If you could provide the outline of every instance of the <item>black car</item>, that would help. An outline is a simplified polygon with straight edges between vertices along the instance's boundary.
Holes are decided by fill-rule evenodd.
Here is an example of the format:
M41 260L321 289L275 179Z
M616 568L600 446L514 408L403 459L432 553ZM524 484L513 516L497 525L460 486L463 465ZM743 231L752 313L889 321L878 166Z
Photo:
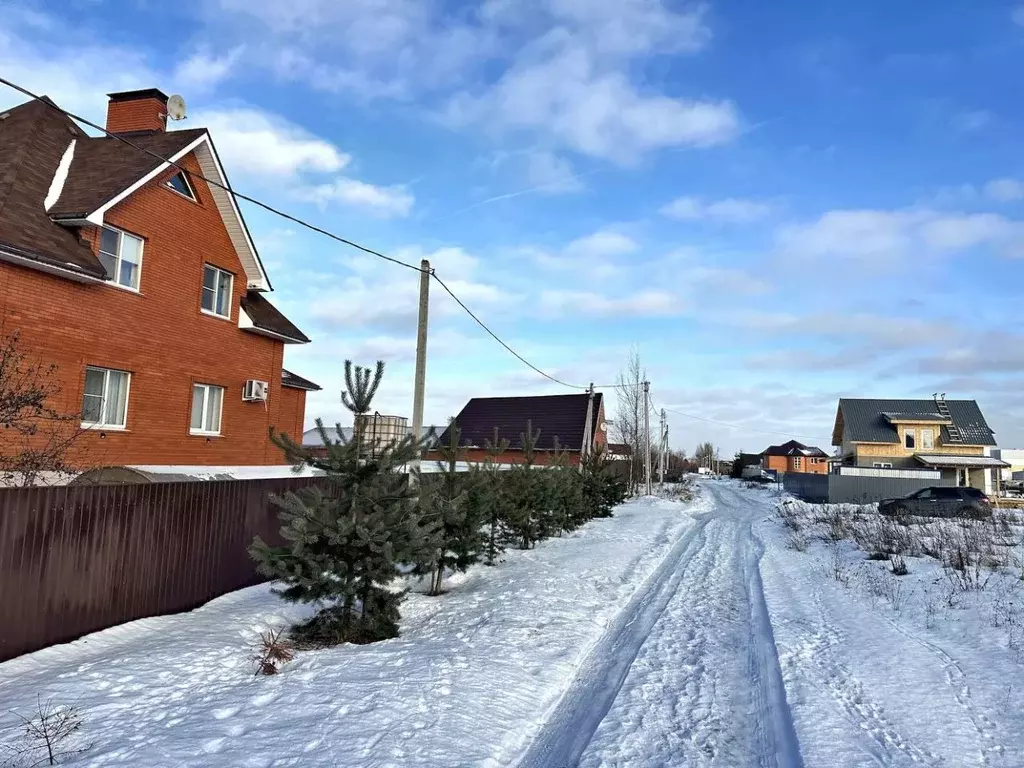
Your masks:
M925 488L900 498L882 500L879 504L879 510L882 514L893 515L913 515L939 517L988 517L992 515L992 509L987 496L979 489L968 487L938 487Z

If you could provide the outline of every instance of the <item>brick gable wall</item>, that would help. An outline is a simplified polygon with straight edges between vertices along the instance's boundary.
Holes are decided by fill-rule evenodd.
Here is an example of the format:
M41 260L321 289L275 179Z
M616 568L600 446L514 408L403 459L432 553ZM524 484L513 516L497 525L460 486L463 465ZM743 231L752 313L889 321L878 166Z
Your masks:
M129 464L268 465L283 463L283 457L266 435L271 424L298 437L302 431L305 392L281 387L283 343L238 329L239 300L246 288L246 277L206 184L195 177L191 179L200 203L195 203L162 186L169 173L145 186L106 213L106 223L144 238L139 294L108 285L83 285L6 263L0 265L0 315L3 333L20 331L22 351L58 366L62 391L59 406L65 412L80 412L86 364L131 371L126 431L88 431L76 446L88 452L88 466ZM221 437L189 435L192 382L216 384L225 387ZM235 274L230 321L200 313L203 263L210 263ZM242 403L242 388L246 379L261 379L271 383L268 403ZM81 231L95 251L100 229L90 226ZM181 164L198 173L198 162L190 155Z

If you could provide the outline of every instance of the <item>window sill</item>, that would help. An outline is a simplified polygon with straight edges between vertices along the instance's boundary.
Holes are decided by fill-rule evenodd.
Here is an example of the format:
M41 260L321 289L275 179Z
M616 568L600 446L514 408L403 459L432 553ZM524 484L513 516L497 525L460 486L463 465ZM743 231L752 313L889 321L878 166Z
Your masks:
M226 321L231 322L231 315L221 315L217 313L206 310L201 308L200 312L204 315Z
M91 423L84 423L84 422L79 425L81 429L93 431L116 432L127 432L129 431L126 426L118 426L102 425Z
M141 296L143 295L140 289L134 288L109 280L105 280L104 284L110 287L123 291Z
M170 191L176 195L196 205L200 205L199 201L195 198L191 196L182 193L165 182L163 186L166 189Z
M221 433L205 432L202 431L190 430L189 434L190 436L210 438L220 438L225 436Z

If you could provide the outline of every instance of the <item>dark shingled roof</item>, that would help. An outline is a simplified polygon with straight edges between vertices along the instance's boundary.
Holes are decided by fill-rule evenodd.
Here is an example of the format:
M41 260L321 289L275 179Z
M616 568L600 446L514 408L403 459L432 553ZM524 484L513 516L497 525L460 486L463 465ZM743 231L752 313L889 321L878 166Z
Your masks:
M282 386L310 391L319 391L323 388L313 382L286 369L282 369Z
M509 439L510 449L522 450L522 434L526 432L527 422L531 420L533 431L541 430L537 448L544 450L553 449L556 435L562 448L578 452L582 448L586 419L588 393L567 395L482 398L472 398L454 420L461 430L460 444L465 447L482 447L493 438L493 431L497 426L499 438ZM603 395L597 392L594 396L592 434L596 433ZM448 429L439 437L442 444L448 441Z
M900 418L907 419L920 417L924 421L934 421L939 412L935 400L901 400L841 398L838 407L844 426L842 437L851 442L899 443L899 436L896 428L890 424L885 414L899 414ZM959 428L962 438L961 444L989 446L996 445L993 434L975 400L946 400L953 423ZM940 426L940 440L944 443L950 443L947 426Z
M76 147L91 140L70 120L40 101L30 101L1 113L6 116L0 119L0 248L36 261L102 279L106 271L85 242L80 240L77 230L54 224L44 207L44 202L61 159L72 140L77 140Z
M245 329L269 332L276 335L285 337L298 343L307 343L311 340L267 300L260 292L250 290L241 299L240 303L242 308L253 322L255 329Z
M763 455L774 456L796 456L819 457L827 457L827 455L822 449L811 446L807 446L794 439L783 444L770 446L764 451Z
M66 182L59 198L49 211L49 215L55 219L69 219L82 218L101 207L140 179L163 165L161 160L111 137L88 138L77 143ZM166 132L140 132L124 135L137 145L162 157L172 157L205 133L207 129L200 128Z

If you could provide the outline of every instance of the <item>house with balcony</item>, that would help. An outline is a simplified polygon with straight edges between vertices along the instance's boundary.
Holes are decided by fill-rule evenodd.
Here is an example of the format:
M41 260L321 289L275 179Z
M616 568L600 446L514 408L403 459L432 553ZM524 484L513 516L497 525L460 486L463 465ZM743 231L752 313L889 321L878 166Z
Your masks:
M839 449L835 461L840 471L846 467L866 468L895 476L906 470L908 475L915 471L928 470L946 484L979 488L988 493L993 489L993 470L1007 465L991 454L996 445L995 436L975 400L946 400L944 396L936 395L932 400L899 400L844 398L839 400L831 443Z
M61 413L80 413L83 432L75 442L91 466L196 466L281 465L285 459L268 437L269 426L298 437L303 432L306 393L320 387L283 367L285 346L310 340L269 301L272 285L232 194L204 179L228 186L212 137L204 127L167 131L167 96L157 89L109 94L106 128L129 139L138 149L109 136L91 136L47 100L33 100L0 113L0 329L5 336L17 332L21 352L54 366L60 389L52 406Z

